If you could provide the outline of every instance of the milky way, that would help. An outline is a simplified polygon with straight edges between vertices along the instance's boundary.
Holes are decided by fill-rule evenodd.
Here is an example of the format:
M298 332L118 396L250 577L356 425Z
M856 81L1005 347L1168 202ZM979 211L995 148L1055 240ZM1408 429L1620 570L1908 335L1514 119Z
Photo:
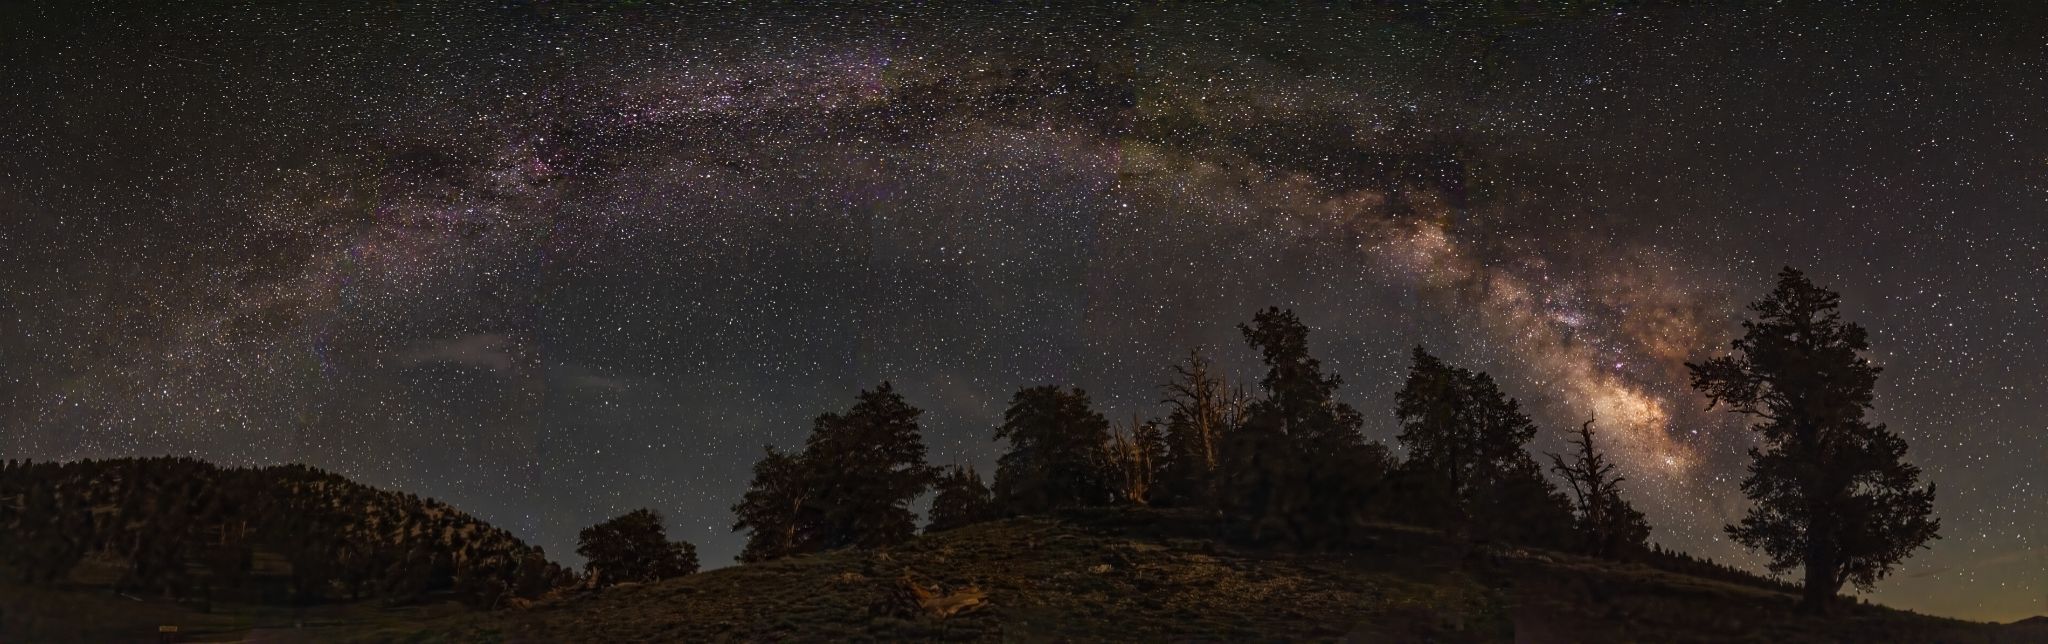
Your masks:
M1499 376L1549 430L1531 447L1559 450L1562 431L1596 417L1664 544L1755 567L1718 529L1744 509L1737 489L1750 436L1686 387L1684 363L1721 352L1777 267L1795 264L1844 293L1848 315L1872 327L1885 373L1878 408L1938 484L1945 537L1876 594L1886 603L1949 615L2006 620L2048 610L2048 511L2037 490L2047 450L2048 121L2041 21L1972 13L1580 12L1567 15L1397 12L1301 15L1254 11L697 12L539 3L487 9L129 9L71 3L7 8L0 133L0 355L5 457L72 458L171 453L234 463L306 461L364 481L443 498L564 556L578 527L638 506L657 508L714 563L738 551L728 512L763 444L797 445L813 417L886 378L924 409L935 460L991 464L1001 403L1021 385L1086 386L1114 419L1155 412L1167 363L1200 346L1247 381L1257 372L1231 326L1267 304L1295 308L1376 440L1393 441L1392 397L1414 345Z

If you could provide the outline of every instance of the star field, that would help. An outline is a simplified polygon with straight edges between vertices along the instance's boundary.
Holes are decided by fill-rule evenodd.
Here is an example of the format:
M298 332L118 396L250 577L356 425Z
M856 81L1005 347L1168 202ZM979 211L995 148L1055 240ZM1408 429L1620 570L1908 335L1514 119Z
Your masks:
M1246 9L679 10L541 2L490 6L161 8L82 2L14 4L0 10L0 424L0 458L60 459L170 453L236 464L297 461L453 503L564 557L579 528L641 505L655 508L715 566L738 552L730 511L763 444L797 445L811 420L885 378L923 409L933 460L991 469L1001 406L1019 386L1059 383L1086 387L1112 419L1154 414L1168 365L1198 345L1247 383L1256 373L1232 326L1267 304L1294 308L1315 330L1311 346L1346 381L1340 395L1366 413L1368 438L1393 442L1393 396L1415 344L1497 376L1546 426L1533 450L1560 450L1564 431L1597 416L1628 478L1624 488L1667 546L1762 569L1719 530L1746 507L1737 489L1751 436L1686 387L1684 362L1719 354L1780 265L1794 265L1843 294L1848 317L1871 328L1881 375L1876 417L1901 433L1937 487L1943 534L1872 599L1933 614L2006 621L2048 610L2048 231L2048 20L1998 11L1590 10L1565 14L1366 11L1322 14Z

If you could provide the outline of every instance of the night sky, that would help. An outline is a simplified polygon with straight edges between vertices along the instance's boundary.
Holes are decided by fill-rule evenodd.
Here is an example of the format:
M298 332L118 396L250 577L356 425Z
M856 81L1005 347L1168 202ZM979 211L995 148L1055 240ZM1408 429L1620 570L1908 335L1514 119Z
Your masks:
M1724 352L1743 311L1787 264L1842 292L1847 316L1870 327L1882 374L1875 415L1906 438L1938 491L1942 538L1879 587L1875 600L1934 614L2005 621L2048 611L2048 19L1996 8L1869 12L1602 10L1564 14L1365 11L1315 16L1254 9L683 11L551 3L426 8L390 3L168 3L169 8L58 1L5 3L0 25L0 457L48 459L174 454L238 465L304 461L368 483L444 499L569 559L577 529L634 507L654 507L715 566L739 551L730 511L764 445L799 446L811 420L886 378L922 409L933 461L992 469L1001 407L1021 385L1085 386L1112 420L1157 414L1167 367L1199 345L1248 383L1258 372L1232 326L1268 304L1296 309L1375 440L1394 437L1393 396L1415 345L1500 377L1546 427L1533 449L1560 450L1563 431L1596 414L1662 544L1762 569L1719 530L1747 507L1738 490L1749 432L1686 388L1683 363Z

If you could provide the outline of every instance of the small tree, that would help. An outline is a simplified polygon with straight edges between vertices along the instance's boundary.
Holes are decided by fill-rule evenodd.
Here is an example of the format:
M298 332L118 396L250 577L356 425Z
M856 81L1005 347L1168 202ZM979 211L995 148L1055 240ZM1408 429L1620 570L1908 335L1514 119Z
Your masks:
M1057 508L1108 504L1115 493L1103 455L1103 446L1111 442L1108 420L1094 410L1086 392L1077 388L1066 391L1051 385L1025 388L1015 394L996 433L997 440L1009 440L1011 450L999 458L994 493L998 503L1005 512L1023 514L1038 513Z
M1615 467L1595 445L1592 426L1595 421L1588 419L1570 439L1577 450L1574 460L1567 462L1564 457L1553 453L1547 454L1553 464L1552 470L1564 479L1572 493L1577 511L1577 525L1582 547L1589 553L1599 557L1615 558L1629 553L1643 551L1650 529L1643 514L1620 497L1619 485L1625 478L1614 474Z
M661 516L650 509L639 509L584 529L579 533L577 553L586 558L586 573L593 585L604 587L626 582L649 582L695 573L699 566L694 546L686 542L671 542L667 540Z
M955 466L947 469L938 479L936 486L937 491L930 509L930 520L925 529L925 533L940 532L993 519L994 510L991 493L972 468Z
M1752 462L1741 489L1755 504L1740 524L1726 527L1736 541L1769 554L1773 573L1804 567L1804 609L1824 613L1845 582L1867 590L1913 552L1938 537L1939 523L1933 516L1934 486L1920 487L1920 469L1903 460L1907 446L1897 434L1865 418L1880 369L1861 355L1870 348L1866 329L1840 319L1838 293L1816 286L1798 271L1786 267L1771 295L1748 306L1755 318L1744 322L1745 335L1731 343L1736 354L1689 365L1693 387L1707 396L1711 407L1722 407L1757 420L1751 428L1761 439L1761 446L1750 450Z

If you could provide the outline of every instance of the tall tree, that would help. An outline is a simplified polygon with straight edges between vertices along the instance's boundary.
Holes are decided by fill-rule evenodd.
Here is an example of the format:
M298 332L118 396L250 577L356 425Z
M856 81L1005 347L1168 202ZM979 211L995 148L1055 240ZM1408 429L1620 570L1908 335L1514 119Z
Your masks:
M686 542L672 542L668 540L661 515L644 507L586 528L579 532L577 553L586 558L586 574L593 584L602 587L628 582L649 582L691 574L697 571L699 565L694 546Z
M733 507L736 519L732 530L749 532L747 541L738 559L743 562L760 562L814 549L812 536L818 523L807 509L808 491L803 466L798 456L767 446L763 457L753 466L753 479L741 502Z
M1867 590L1913 552L1938 537L1939 523L1933 516L1934 485L1920 486L1920 468L1904 461L1907 445L1897 434L1866 419L1880 368L1867 362L1868 333L1862 326L1841 320L1838 293L1816 286L1798 270L1785 268L1770 296L1751 304L1742 337L1731 342L1735 354L1689 365L1693 387L1707 396L1711 405L1753 418L1761 445L1750 450L1752 462L1740 489L1755 503L1741 522L1726 529L1736 541L1769 554L1774 573L1804 567L1804 609L1824 613L1845 582Z
M1253 520L1253 538L1263 538L1269 529L1279 529L1287 539L1313 544L1343 540L1351 528L1362 523L1366 501L1389 465L1384 446L1366 443L1359 431L1364 419L1354 408L1333 398L1342 378L1323 373L1320 361L1310 355L1307 339L1309 330L1292 311L1272 307L1255 314L1253 321L1238 327L1247 345L1259 351L1267 371L1260 381L1262 396L1245 407L1242 427L1232 432L1226 451L1227 497L1235 512Z
M994 511L991 492L971 466L967 467L953 466L941 474L936 485L936 494L932 502L929 522L925 528L926 533L939 532L985 521L993 518Z
M1175 378L1164 386L1167 396L1162 402L1170 406L1165 423L1165 456L1160 475L1161 497L1169 504L1217 509L1223 447L1228 433L1241 423L1249 400L1214 372L1211 362L1198 351L1191 351L1187 363L1174 366Z
M1409 375L1397 397L1396 414L1403 428L1397 439L1411 452L1403 476L1420 494L1441 496L1441 503L1416 504L1428 513L1444 512L1447 516L1420 516L1422 520L1448 523L1453 530L1476 531L1478 535L1551 545L1568 538L1571 519L1567 502L1543 476L1542 469L1524 448L1537 432L1536 424L1522 411L1517 400L1507 397L1490 375L1446 363L1419 346L1414 351Z
M906 403L887 381L874 390L863 390L847 413L827 413L816 418L803 452L794 456L770 448L754 469L754 479L742 501L734 507L736 518L734 529L751 531L741 561L758 561L799 553L843 547L876 547L900 543L916 535L916 517L909 504L935 482L938 470L928 465L917 421L923 411Z
M938 470L928 465L918 423L921 410L906 403L887 381L875 389L861 392L855 405L843 414L826 414L817 418L802 457L807 483L807 503L817 509L820 548L875 547L896 544L916 536L916 516L909 505L935 482Z
M1650 529L1644 515L1620 496L1619 485L1626 478L1615 474L1616 467L1597 447L1594 440L1593 421L1589 418L1569 440L1577 450L1571 462L1556 453L1547 454L1553 464L1552 470L1566 481L1575 502L1581 545L1585 551L1596 556L1613 558L1644 549Z
M1110 504L1114 491L1102 448L1111 441L1109 422L1094 409L1086 392L1078 388L1064 390L1052 385L1023 388L1014 395L995 438L1008 441L1011 449L999 459L994 491L998 504L1008 513L1037 513L1056 508Z

